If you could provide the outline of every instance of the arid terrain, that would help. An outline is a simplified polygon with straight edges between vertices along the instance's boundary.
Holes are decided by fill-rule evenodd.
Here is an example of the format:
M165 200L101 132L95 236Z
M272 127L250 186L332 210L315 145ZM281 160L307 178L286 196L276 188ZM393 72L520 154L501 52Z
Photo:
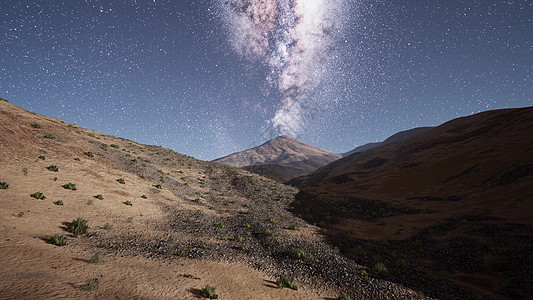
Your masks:
M327 230L329 242L358 263L368 265L382 261L389 269L388 279L421 290L427 295L442 298L454 298L446 284L454 284L474 297L506 299L525 299L533 297L533 217L533 141L531 131L533 127L533 108L527 108L490 111L450 121L416 136L344 157L306 176L289 182L301 190L293 205L295 214Z
M241 168L246 170L281 182L285 182L291 179L312 173L314 171L342 157L342 155L309 145L289 136L280 136L254 148L231 154L213 161L222 164Z
M386 280L374 265L361 265L344 257L326 243L327 237L320 228L305 222L288 211L297 190L241 169L198 160L161 147L144 145L124 139L99 133L56 119L30 112L0 100L0 251L1 299L44 299L59 298L90 299L197 299L201 289L208 285L214 286L220 299L335 299L343 292L355 299L402 299L425 298L419 291ZM276 282L280 276L292 276L298 289L278 288ZM88 227L86 234L80 229L85 220Z

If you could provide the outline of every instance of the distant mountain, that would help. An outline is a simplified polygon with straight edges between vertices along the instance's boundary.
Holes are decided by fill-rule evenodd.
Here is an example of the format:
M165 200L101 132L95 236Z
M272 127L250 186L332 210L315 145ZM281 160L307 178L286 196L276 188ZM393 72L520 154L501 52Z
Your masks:
M306 176L294 179L288 183L298 187L300 191L291 207L294 213L327 229L329 240L350 258L362 261L374 261L378 254L381 261L396 262L397 272L419 269L419 274L433 274L434 270L446 270L446 277L475 293L480 298L498 298L527 299L532 295L531 282L517 274L526 273L533 269L533 260L522 260L523 255L533 256L531 245L533 238L533 188L533 107L526 108L494 110L452 120L420 134L344 157ZM398 278L405 285L424 284L420 278ZM409 253L404 260L399 260L395 253ZM425 291L432 291L429 282Z
M280 136L261 145L244 151L239 152L214 160L214 162L242 168L261 175L283 182L293 178L305 175L342 157L341 154L331 152L317 147L311 146L289 136Z
M425 132L435 127L419 127L408 130L401 131L391 136L382 142L367 143L367 144L357 147L352 150L342 154L344 157L350 155L354 153L360 152L381 146L394 142L420 134Z

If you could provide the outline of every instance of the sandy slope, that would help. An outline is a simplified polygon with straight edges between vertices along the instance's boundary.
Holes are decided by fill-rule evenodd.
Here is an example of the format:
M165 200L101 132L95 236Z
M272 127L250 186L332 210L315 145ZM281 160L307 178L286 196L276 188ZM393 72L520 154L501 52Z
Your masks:
M119 145L126 156L134 147L138 152L141 147L128 141L96 133L40 115L33 115L16 106L0 101L0 182L7 182L10 188L0 191L0 294L2 299L87 298L110 299L196 299L199 289L208 284L215 286L220 299L317 299L317 292L301 286L299 291L275 288L271 278L243 264L235 263L221 263L183 258L171 261L150 259L143 256L124 255L119 252L115 253L92 247L86 238L74 238L64 231L64 223L79 217L89 220L90 233L109 232L118 236L122 233L159 234L153 224L161 221L164 215L161 209L161 203L173 203L188 200L185 196L179 199L171 190L155 190L149 182L103 158L108 152L121 150L109 148L105 154L99 147L100 142ZM56 233L67 235L69 245L62 247L47 244L43 239ZM85 292L79 287L92 278L98 278L99 288L97 292ZM96 253L100 253L104 263L99 265L86 262ZM184 167L185 172L179 176L197 176L199 171ZM39 200L29 197L33 192L42 192L47 199ZM64 189L62 185L69 182L76 183L77 191ZM57 165L60 172L51 172L45 168L51 165ZM90 150L96 154L92 159L83 154ZM64 206L53 205L56 200L63 200ZM98 194L104 195L104 201L92 197ZM126 184L118 184L117 178L124 178ZM134 205L128 206L122 203L129 199ZM102 228L107 224L112 225L109 231ZM39 123L40 128L33 128L31 124ZM42 138L47 134L51 134L53 139ZM332 295L322 291L321 297ZM182 275L191 275L200 279L194 279ZM140 195L147 195L149 199L142 199ZM38 159L40 155L45 156L45 160Z

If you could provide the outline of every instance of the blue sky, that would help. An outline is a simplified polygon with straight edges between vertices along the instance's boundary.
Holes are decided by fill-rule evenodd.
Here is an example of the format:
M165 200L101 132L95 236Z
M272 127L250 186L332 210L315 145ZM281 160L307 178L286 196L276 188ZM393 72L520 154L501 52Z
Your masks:
M382 140L398 131L420 126L437 125L453 118L492 109L533 105L533 16L533 3L526 1L398 1L340 0L324 1L280 0L258 1L241 0L181 1L2 1L0 7L0 97L31 111L59 118L91 129L144 143L161 145L204 160L209 160L257 145L280 134L290 134L307 143L337 152L346 152L358 145Z

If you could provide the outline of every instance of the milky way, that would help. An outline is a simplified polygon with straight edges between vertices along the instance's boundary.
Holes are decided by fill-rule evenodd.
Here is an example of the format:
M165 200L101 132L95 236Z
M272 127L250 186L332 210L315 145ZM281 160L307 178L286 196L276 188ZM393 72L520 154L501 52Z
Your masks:
M297 136L302 130L305 124L305 118L315 106L320 105L323 99L315 98L311 95L322 81L328 78L329 64L335 50L333 46L342 32L342 27L344 19L342 12L343 1L307 0L236 0L230 1L220 0L217 7L222 13L223 19L227 27L229 39L235 51L252 62L257 62L269 67L270 73L265 79L269 86L278 90L281 96L280 103L274 116L267 122L276 133Z

